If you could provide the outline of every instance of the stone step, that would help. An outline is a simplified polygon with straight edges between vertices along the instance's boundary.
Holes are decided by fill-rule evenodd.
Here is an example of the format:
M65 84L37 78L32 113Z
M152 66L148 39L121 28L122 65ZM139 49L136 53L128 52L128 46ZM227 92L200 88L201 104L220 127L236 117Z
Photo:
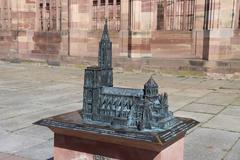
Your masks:
M184 59L178 58L173 59L169 58L150 58L152 59L146 58L139 59L123 58L113 58L113 66L124 71L128 71L153 72L177 72L181 71L186 72L199 72L199 74L208 73L217 73L230 74L238 72L240 72L240 60L235 59L235 60L213 61L207 61L195 58ZM95 57L85 57L80 59L80 58L69 57L63 56L61 59L63 60L62 63L66 63L83 64L88 66L91 65L96 65L97 58Z

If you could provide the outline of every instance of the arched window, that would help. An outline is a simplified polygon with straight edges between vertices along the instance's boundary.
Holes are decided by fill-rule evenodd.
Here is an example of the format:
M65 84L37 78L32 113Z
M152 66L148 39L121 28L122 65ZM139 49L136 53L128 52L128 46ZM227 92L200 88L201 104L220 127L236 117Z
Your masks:
M188 31L193 29L194 18L194 14L195 0L159 0L159 1L157 4L157 30L184 30Z
M37 25L38 23L38 30L41 31L56 31L61 30L61 1L59 0L38 0L37 6L38 8L38 20Z
M238 17L239 15L238 20L238 29L240 29L240 8L238 12L239 12L239 14Z
M6 0L0 0L0 30L7 31L5 30L10 30L11 28L11 4L10 2L12 1Z
M120 30L120 20L121 10L121 1L119 0L93 0L92 5L93 10L92 17L92 29L95 30L102 30L104 25L105 19L109 20L108 21L108 26L109 30L113 30L118 31Z
M164 28L164 5L163 1L162 1L158 3L157 6L157 30L163 30Z

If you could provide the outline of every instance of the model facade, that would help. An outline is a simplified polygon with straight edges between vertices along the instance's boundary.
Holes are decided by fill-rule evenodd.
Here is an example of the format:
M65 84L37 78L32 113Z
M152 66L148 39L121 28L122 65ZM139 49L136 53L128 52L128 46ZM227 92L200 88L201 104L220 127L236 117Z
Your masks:
M112 43L110 40L108 32L107 22L104 27L102 38L99 44L99 49L98 66L94 67L89 67L85 70L84 89L83 112L83 119L88 122L93 123L102 123L103 125L107 125L118 128L131 128L141 130L153 130L164 130L173 127L179 123L179 120L173 117L173 113L169 111L168 100L168 95L165 93L161 95L159 94L158 89L159 87L152 77L146 82L143 89L134 89L113 87L113 80L112 57Z

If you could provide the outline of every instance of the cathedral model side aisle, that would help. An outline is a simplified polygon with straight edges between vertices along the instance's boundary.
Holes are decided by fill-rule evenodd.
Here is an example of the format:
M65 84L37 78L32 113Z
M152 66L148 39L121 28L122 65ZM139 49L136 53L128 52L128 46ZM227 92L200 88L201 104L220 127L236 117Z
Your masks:
M83 156L86 160L109 159L113 158L116 160L183 160L184 146L184 138L187 131L197 125L199 122L189 118L174 117L172 112L169 111L168 98L167 93L159 94L158 89L159 87L152 77L147 81L142 89L118 88L113 86L112 51L112 44L110 40L106 23L104 27L103 35L99 44L98 66L92 67L88 67L85 71L83 101L83 109L81 110L43 119L34 124L49 127L54 133L54 160L82 159Z
M95 123L97 124L108 125L114 128L125 128L141 130L156 130L163 131L178 125L181 121L175 118L172 113L168 109L168 95L165 93L159 96L158 90L159 86L153 79L152 77L148 80L144 86L144 89L137 89L121 88L113 87L112 55L112 43L110 40L108 32L107 24L105 24L103 33L102 38L99 44L98 66L94 67L89 67L85 70L84 89L83 106L83 110L82 114L84 120L90 123Z

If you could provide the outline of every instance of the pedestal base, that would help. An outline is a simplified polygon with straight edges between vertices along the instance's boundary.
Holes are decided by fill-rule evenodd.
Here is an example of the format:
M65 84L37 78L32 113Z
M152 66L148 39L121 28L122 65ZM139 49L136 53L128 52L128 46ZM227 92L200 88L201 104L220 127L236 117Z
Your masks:
M54 148L55 146L54 160L183 160L184 138L186 131L192 128L199 123L195 120L177 117L177 119L182 122L170 129L161 132L153 131L151 132L120 128L118 129L107 126L91 124L92 123L85 123L82 118L81 111L72 112L41 120L35 123L36 124L49 127L54 133ZM109 158L103 158L105 157L111 157Z
M117 159L105 157L100 155L95 155L87 153L75 151L58 147L55 147L54 150L54 160L120 160L122 159ZM184 154L184 138L182 138L162 151L153 159L151 158L145 160L183 160ZM137 156L142 156L140 155L136 155L136 158L131 160L137 160L138 158ZM131 156L129 155L129 157L133 157ZM94 148L93 149L94 151Z

